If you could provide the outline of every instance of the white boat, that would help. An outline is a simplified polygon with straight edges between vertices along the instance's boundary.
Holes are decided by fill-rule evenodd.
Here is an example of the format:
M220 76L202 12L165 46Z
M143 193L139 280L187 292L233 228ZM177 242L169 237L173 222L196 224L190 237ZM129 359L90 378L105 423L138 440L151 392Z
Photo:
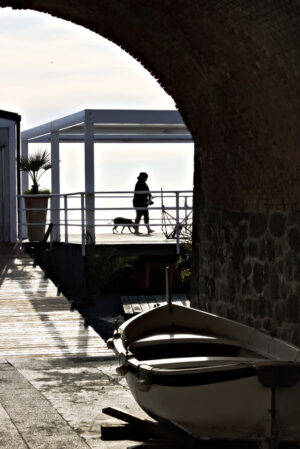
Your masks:
M125 322L114 334L109 344L119 356L120 364L118 371L124 374L131 391L138 404L152 417L161 422L170 422L197 438L240 440L257 440L273 448L279 441L300 442L300 349L257 329L195 309L169 303L140 314Z

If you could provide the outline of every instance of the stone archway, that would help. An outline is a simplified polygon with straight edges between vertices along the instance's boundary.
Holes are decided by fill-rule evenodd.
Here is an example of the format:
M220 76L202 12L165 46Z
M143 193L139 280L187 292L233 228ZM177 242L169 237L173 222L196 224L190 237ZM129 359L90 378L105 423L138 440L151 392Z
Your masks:
M91 1L70 0L49 2L45 0L3 0L2 6L34 9L80 24L115 42L137 59L157 78L162 86L174 99L195 140L195 212L193 281L194 287L194 304L258 326L265 325L267 321L278 328L280 335L294 341L300 342L300 333L298 329L300 286L300 189L299 64L299 31L300 5L298 0L288 2L229 0L170 0L143 2L136 0L107 0Z

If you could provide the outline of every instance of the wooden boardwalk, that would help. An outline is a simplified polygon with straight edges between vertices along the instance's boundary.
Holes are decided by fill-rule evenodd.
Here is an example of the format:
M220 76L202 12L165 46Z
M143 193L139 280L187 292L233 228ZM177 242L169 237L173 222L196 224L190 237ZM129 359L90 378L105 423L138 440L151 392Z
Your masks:
M160 306L166 303L166 295L139 295L137 296L121 296L121 300L124 311L126 315L138 314ZM190 302L185 294L172 294L171 296L173 304L183 305L189 308Z
M40 268L33 268L32 260L28 255L24 255L16 246L0 244L0 358L25 357L69 357L108 356L113 355L112 351L108 350L104 341L92 328L85 329L82 318L77 311L70 312L70 302L63 296L57 296L57 290L54 284L49 280L44 279L44 274Z
M130 232L126 229L123 233L119 232L114 233L110 232L102 233L96 233L95 238L95 243L100 245L102 244L107 245L111 245L146 244L152 245L155 244L163 244L172 245L176 244L176 239L167 239L162 232L155 231L155 233L151 234L146 233L143 229L140 234L136 235ZM82 240L82 236L78 233L79 234L68 234L68 243L81 244ZM63 231L61 231L60 242L65 242L65 235ZM23 242L28 242L28 239L23 239Z
M120 245L137 244L135 245L145 244L154 245L152 244L170 245L174 245L177 241L174 239L167 239L163 233L156 231L152 234L147 234L142 228L141 233L142 234L136 235L130 232L126 229L123 233L119 232L114 234L112 232L102 233L96 233L95 240L96 238L96 244L115 245ZM81 244L81 234L70 234L68 237L68 243L72 243ZM65 242L65 235L61 232L61 242Z

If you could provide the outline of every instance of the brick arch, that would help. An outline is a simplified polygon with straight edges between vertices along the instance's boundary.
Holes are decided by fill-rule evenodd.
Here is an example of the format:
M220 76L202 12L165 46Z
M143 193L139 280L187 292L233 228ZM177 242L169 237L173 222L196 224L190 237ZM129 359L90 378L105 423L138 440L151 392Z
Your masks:
M195 177L194 282L195 304L202 306L208 302L210 309L243 320L262 320L267 313L275 323L282 323L283 310L290 307L290 316L284 316L291 326L282 330L291 340L300 339L299 330L296 338L293 321L300 313L296 298L300 296L299 253L300 229L300 180L299 71L300 67L299 30L300 0L277 1L267 0L154 0L148 3L137 0L63 0L3 0L2 6L33 9L77 23L115 42L143 64L174 99L195 140ZM271 313L273 299L277 305Z
M48 13L84 26L113 41L127 51L144 65L174 99L195 139L202 165L205 198L208 205L234 209L255 209L271 205L278 208L283 202L289 206L294 205L300 189L300 176L297 169L300 137L298 122L299 116L299 80L296 73L299 68L299 17L300 5L298 0L277 3L267 0L263 2L190 0L169 0L149 2L114 0L89 1L71 0L49 2L45 0L3 0L2 5L20 8L28 8ZM280 193L281 200L274 201L274 193Z

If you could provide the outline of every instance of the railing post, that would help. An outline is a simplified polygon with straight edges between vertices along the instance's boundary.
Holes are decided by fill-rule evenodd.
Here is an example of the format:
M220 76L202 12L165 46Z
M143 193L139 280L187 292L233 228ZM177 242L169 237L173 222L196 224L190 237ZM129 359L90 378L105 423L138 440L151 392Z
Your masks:
M65 193L64 198L64 217L65 235L65 244L68 244L68 207L67 200L67 196Z
M81 193L81 231L82 249L82 256L85 256L85 217L85 194L83 193Z
M18 200L19 214L19 221L18 225L19 231L19 244L22 249L23 231L22 233L23 223L23 216L22 212L23 212L22 204L23 198L22 196L18 196Z
M179 193L177 190L176 195L176 253L179 254L180 254L180 238L179 233L180 235L179 224Z
M50 195L50 222L52 222L52 218L53 218L51 213L54 207L53 202L53 197L54 196ZM53 248L53 244L54 236L52 232L50 234L50 246L51 250Z
M92 193L86 193L86 243L89 244L94 244L96 240L95 239L95 195Z

